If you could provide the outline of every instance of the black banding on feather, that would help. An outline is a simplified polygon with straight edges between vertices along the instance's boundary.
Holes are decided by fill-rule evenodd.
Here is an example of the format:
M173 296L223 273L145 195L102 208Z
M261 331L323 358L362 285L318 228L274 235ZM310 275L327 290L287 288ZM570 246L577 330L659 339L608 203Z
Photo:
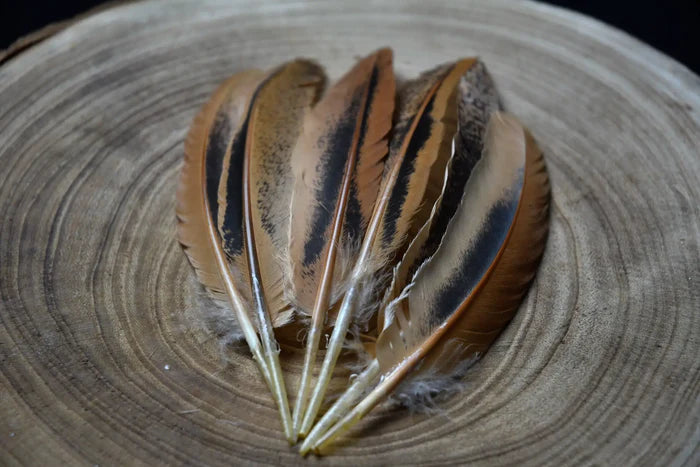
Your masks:
M317 199L327 200L326 205L316 205L309 237L304 247L303 267L311 267L317 261L327 243L325 233L335 214L329 207L336 206L346 169L353 173L358 161L356 157L355 167L346 167L347 159L333 156L337 154L346 153L351 146L354 137L358 111L363 101L363 95L356 92L351 104L341 120L337 124L329 138L331 141L323 158L324 164L323 172L329 175L324 180ZM351 183L345 214L343 226L345 238L360 239L365 228L355 185ZM362 146L367 129L367 121L372 106L365 106L362 117L361 130L355 151L358 152ZM371 102L377 85L379 69L375 65L370 79L368 92L364 102Z
M436 327L443 323L463 302L465 296L477 287L493 263L506 239L515 217L518 208L523 178L522 173L515 186L519 189L513 189L504 197L502 201L494 205L489 211L484 222L484 227L479 233L470 248L470 254L462 256L458 269L453 276L453 280L444 284L435 300L434 306L430 314L430 327Z
M215 118L214 124L212 129L208 136L205 159L205 169L206 191L208 206L215 226L218 220L218 189L219 181L223 168L223 163L228 146L230 135L232 130L229 116L225 112L219 111Z
M410 188L409 183L412 175L416 170L415 165L418 155L432 135L432 126L434 122L432 115L432 110L436 96L435 93L430 99L421 115L418 123L414 131L399 170L398 177L391 194L386 210L384 228L381 239L384 245L389 245L395 237L396 233L397 222L399 218ZM411 122L409 121L403 133L406 133Z
M327 204L314 206L314 211L312 225L307 242L304 246L303 267L310 267L317 261L327 243L325 236L326 231L334 216L335 210L329 209L336 205L346 167L346 159L338 157L333 157L334 154L346 152L353 139L356 119L353 115L360 105L361 97L357 96L353 100L349 110L337 124L329 138L332 142L327 147L325 155L322 159L324 166L322 171L327 174L317 198L327 200Z

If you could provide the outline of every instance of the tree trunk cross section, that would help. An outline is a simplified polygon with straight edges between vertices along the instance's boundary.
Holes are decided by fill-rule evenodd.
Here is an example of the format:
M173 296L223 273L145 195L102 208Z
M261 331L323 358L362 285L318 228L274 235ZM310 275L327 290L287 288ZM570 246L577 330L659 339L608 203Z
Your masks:
M625 34L577 14L533 3L455 1L247 2L181 1L137 2L95 13L0 65L0 465L311 464L366 465L419 464L558 465L697 465L700 461L700 251L700 79L684 67ZM298 55L318 60L334 80L360 56L384 45L394 47L396 71L405 78L457 57L480 55L493 74L507 108L523 120L544 150L553 187L550 237L537 279L514 321L467 377L465 391L440 405L440 413L428 417L386 407L373 412L330 457L302 460L283 438L276 408L249 355L229 349L225 353L202 319L202 310L210 305L175 238L175 189L183 157L183 141L193 115L219 82L236 71L256 67L266 69ZM300 351L282 358L290 394L294 394L302 359ZM344 385L350 372L343 370L332 381L336 389Z

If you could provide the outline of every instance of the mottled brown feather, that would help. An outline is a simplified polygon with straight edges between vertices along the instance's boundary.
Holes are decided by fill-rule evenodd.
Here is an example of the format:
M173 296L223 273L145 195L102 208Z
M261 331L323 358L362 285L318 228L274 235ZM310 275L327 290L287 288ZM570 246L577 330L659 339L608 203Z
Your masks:
M259 263L267 304L275 327L289 323L292 317L292 308L285 293L285 274L288 267L288 229L290 217L290 206L294 180L291 167L291 152L300 134L305 116L318 99L323 89L325 78L323 71L316 65L306 61L298 60L285 67L275 78L268 83L257 98L255 107L254 132L252 126L250 177L251 221L255 231L256 253Z
M550 185L542 153L530 132L526 130L527 159L525 180L520 208L509 239L498 262L493 269L488 279L475 294L471 303L440 340L422 365L422 370L426 371L438 367L442 372L449 371L465 359L482 355L514 316L536 273L546 242L549 225L548 221L550 194ZM459 353L450 361L439 361L446 346L452 346L459 349Z
M526 132L515 118L504 114L497 113L492 116L487 133L487 157L479 163L481 170L467 185L462 203L453 219L437 252L416 274L405 299L400 301L393 322L387 325L378 339L377 354L382 367L386 370L402 362L414 352L425 355L446 332L451 331L458 321L465 319L466 328L459 334L465 337L465 345L476 348L479 353L497 336L505 322L494 328L493 322L505 315L493 313L478 314L482 327L464 317L472 314L474 300L486 288L497 287L506 278L513 289L499 297L494 306L511 310L514 296L521 298L536 268L530 252L524 255L521 246L526 243L539 259L543 242L542 227L546 233L546 222L533 223L529 216L539 217L548 206L549 186L540 176L543 158L540 152L528 152ZM497 251L492 243L485 243L496 255L472 290L466 285L461 303L454 310L440 310L447 285L464 277L459 265L463 263L462 252L476 258L479 252L474 249L480 246L480 236L491 228L493 211L510 195L504 184L502 189L498 184L522 177L517 207L505 239ZM502 263L504 252L514 247L520 256L508 255L505 259L514 258L512 262ZM526 172L518 176L520 163ZM474 203L496 203L491 206ZM479 212L466 212L475 207ZM501 274L492 275L497 268Z
M291 152L301 131L301 126L305 115L316 101L322 89L325 79L323 72L316 64L303 60L295 60L261 76L249 94L250 100L246 104L247 128L239 128L236 133L245 130L246 134L235 136L246 140L243 145L238 145L238 161L245 157L249 168L248 174L249 186L243 187L244 173L231 166L234 159L231 148L226 155L219 191L219 229L223 231L229 200L229 189L247 190L251 204L246 212L250 216L241 219L240 229L250 228L256 244L252 245L244 240L239 253L234 255L229 253L239 280L251 286L251 270L246 251L253 247L266 304L267 311L275 328L291 322L293 311L285 295L284 275L287 269L289 211L290 200L294 181L291 172ZM232 197L231 202L243 202L236 197ZM229 181L229 177L234 177L232 185Z

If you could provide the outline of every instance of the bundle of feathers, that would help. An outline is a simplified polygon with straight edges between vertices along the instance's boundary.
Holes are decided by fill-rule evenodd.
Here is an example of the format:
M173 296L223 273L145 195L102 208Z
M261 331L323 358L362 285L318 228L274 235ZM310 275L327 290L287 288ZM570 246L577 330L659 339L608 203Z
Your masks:
M452 391L469 366L483 354L514 315L535 274L547 237L550 190L543 157L529 131L503 109L492 79L480 59L469 58L440 66L396 86L390 49L380 49L360 61L328 90L323 70L314 63L300 58L268 71L253 70L237 73L221 85L195 118L186 141L185 160L177 195L178 237L200 281L216 299L230 304L218 313L228 314L226 333L245 340L278 406L285 435L291 444L304 437L300 452L321 452L381 401L390 397L405 403L428 400ZM280 364L280 340L298 328L306 329L304 364L293 411L290 407ZM322 417L318 416L338 357L350 339L363 355L364 367ZM331 333L322 362L316 360L323 334ZM312 377L316 363L321 364L318 378Z

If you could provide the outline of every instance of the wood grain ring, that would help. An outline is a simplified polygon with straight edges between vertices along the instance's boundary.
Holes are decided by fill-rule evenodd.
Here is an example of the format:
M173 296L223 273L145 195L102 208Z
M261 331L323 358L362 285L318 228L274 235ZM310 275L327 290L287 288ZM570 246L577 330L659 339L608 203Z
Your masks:
M700 415L699 265L700 79L680 65L625 34L577 14L533 3L394 0L379 3L366 0L340 3L184 1L134 3L94 14L6 62L0 69L0 458L2 464L292 464L296 463L361 465L461 463L543 465L607 464L692 465L700 462L698 422ZM478 53L493 73L509 109L522 118L544 148L553 185L552 231L538 279L516 319L467 378L467 391L441 405L441 412L431 417L386 409L373 413L332 457L303 461L283 439L275 408L251 360L242 352L226 352L231 361L224 362L217 342L201 323L201 309L209 305L174 237L174 189L182 158L182 141L193 114L218 82L237 70L253 67L267 68L294 56L319 59L336 78L354 59L384 44L394 47L397 71L409 77L440 62ZM284 361L293 388L301 362L293 355ZM342 385L347 372L333 382Z

